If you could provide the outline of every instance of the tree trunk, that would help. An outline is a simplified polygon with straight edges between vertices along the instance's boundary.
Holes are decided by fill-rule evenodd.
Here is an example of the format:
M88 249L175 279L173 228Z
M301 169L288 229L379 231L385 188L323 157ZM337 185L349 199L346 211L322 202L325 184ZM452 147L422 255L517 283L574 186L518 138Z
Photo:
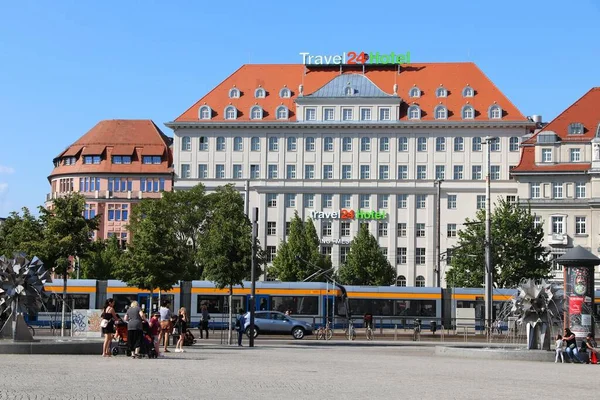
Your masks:
M232 286L230 286L229 289L228 303L229 303L229 312L228 333L228 344L231 345L232 343L232 315L233 317L232 310Z

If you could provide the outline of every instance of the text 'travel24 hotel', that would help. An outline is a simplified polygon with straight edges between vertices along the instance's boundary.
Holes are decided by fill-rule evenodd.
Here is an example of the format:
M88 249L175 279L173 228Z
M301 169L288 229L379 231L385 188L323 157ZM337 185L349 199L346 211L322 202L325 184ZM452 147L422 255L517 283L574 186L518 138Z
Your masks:
M344 262L349 250L349 242L359 229L359 223L366 223L397 272L398 285L433 287L436 283L436 230L437 180L441 180L441 253L454 246L462 223L485 205L485 145L481 140L487 136L498 138L491 143L491 172L493 201L499 196L517 198L517 183L510 179L509 169L519 164L519 140L535 127L473 63L414 63L398 65L244 65L168 125L174 130L173 152L176 190L188 189L201 182L210 190L231 182L243 192L246 179L250 181L249 207L259 207L259 239L272 260L295 212L303 219L313 216L319 234L323 241L322 252L331 256L334 267ZM374 218L338 218L335 212L351 210ZM441 265L443 283L446 259Z

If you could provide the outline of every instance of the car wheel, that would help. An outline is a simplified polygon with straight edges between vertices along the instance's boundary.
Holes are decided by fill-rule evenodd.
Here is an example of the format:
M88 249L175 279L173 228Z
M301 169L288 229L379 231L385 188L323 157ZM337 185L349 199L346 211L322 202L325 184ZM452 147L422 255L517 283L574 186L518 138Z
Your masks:
M294 338L295 339L303 339L303 338L305 334L305 330L301 327L294 327L292 331L292 335Z
M259 330L255 325L254 330L254 338L256 338L259 334ZM246 328L245 334L249 337L251 336L250 327Z

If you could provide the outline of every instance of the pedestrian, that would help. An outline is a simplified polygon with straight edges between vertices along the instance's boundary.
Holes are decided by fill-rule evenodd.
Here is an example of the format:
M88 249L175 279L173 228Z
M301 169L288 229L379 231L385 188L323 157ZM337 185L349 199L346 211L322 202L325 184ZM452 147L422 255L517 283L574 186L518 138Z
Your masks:
M562 336L563 335L558 334L556 338L555 347L556 355L555 359L555 363L557 363L560 357L562 363L564 363L564 352L563 354L564 346L564 342Z
M144 312L140 309L138 301L133 301L128 309L124 318L128 323L128 343L132 358L141 358L140 350L143 337L143 323L146 319Z
M178 317L176 325L179 335L179 339L176 345L175 352L184 352L183 346L185 339L185 333L186 335L189 320L186 311L185 307L181 307L178 313Z
M168 347L169 336L172 332L173 326L171 319L172 317L172 313L170 307L170 302L167 300L163 300L161 306L159 310L160 316L160 329L159 342L164 344L164 351L165 353L169 352Z
M113 297L106 300L101 318L108 322L101 322L107 326L101 328L102 334L104 334L105 339L103 345L103 357L111 357L111 344L113 337L115 333L115 321L119 320L115 311L114 306L115 303Z
M154 346L157 356L161 357L160 350L160 343L159 339L160 329L160 312L155 312L149 322L149 324Z
M203 331L207 332L206 333L206 340L207 338L208 340L209 336L208 330L209 324L210 317L211 318L206 305L204 303L201 308L201 313L200 328L199 326L200 332L200 338L203 339Z
M238 318L237 316L236 326L238 334L238 346L242 348L242 343L243 335L245 327L245 320L244 313L243 309L240 308Z
M572 363L582 363L582 361L577 348L576 337L574 333L568 328L565 327L563 340L566 342L566 347L565 352L566 350L567 355Z

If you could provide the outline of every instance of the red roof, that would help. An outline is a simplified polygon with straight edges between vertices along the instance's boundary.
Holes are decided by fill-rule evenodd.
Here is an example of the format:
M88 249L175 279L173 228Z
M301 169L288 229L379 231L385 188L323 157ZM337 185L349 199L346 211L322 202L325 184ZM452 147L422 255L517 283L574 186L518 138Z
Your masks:
M534 172L538 172L542 173L547 172L583 172L588 170L592 167L590 163L565 163L546 165L536 165L535 160L535 147L531 146L523 147L520 163L510 171L511 173Z
M298 96L298 88L302 83L304 95L311 94L341 74L339 68L322 68L318 69L295 64L267 64L263 65L244 65L227 78L177 118L175 122L233 122L224 118L224 109L230 104L235 106L238 111L237 122L276 121L276 108L280 105L285 105L290 111L290 120L295 121L295 100ZM422 111L422 120L434 120L434 107L441 103L448 107L448 121L460 121L462 107L468 103L476 109L475 120L488 120L488 109L496 102L503 110L503 120L516 121L528 121L474 63L466 63L433 63L411 64L401 67L400 73L394 68L366 68L365 75L383 91L391 95L395 84L399 85L397 93L404 103L417 103ZM250 120L250 108L255 105L260 105L266 113L262 120ZM202 105L208 105L212 110L212 119L199 120L198 112ZM436 98L435 91L441 84L449 91L446 98ZM474 97L466 98L461 94L467 85L474 89L475 93ZM415 86L421 90L420 98L409 98L409 90ZM293 92L291 98L280 98L279 93L285 86ZM259 86L267 92L266 98L255 98L254 93ZM234 87L241 91L240 98L229 98L229 91ZM405 108L400 119L407 120ZM343 73L364 73L360 71L348 71Z

